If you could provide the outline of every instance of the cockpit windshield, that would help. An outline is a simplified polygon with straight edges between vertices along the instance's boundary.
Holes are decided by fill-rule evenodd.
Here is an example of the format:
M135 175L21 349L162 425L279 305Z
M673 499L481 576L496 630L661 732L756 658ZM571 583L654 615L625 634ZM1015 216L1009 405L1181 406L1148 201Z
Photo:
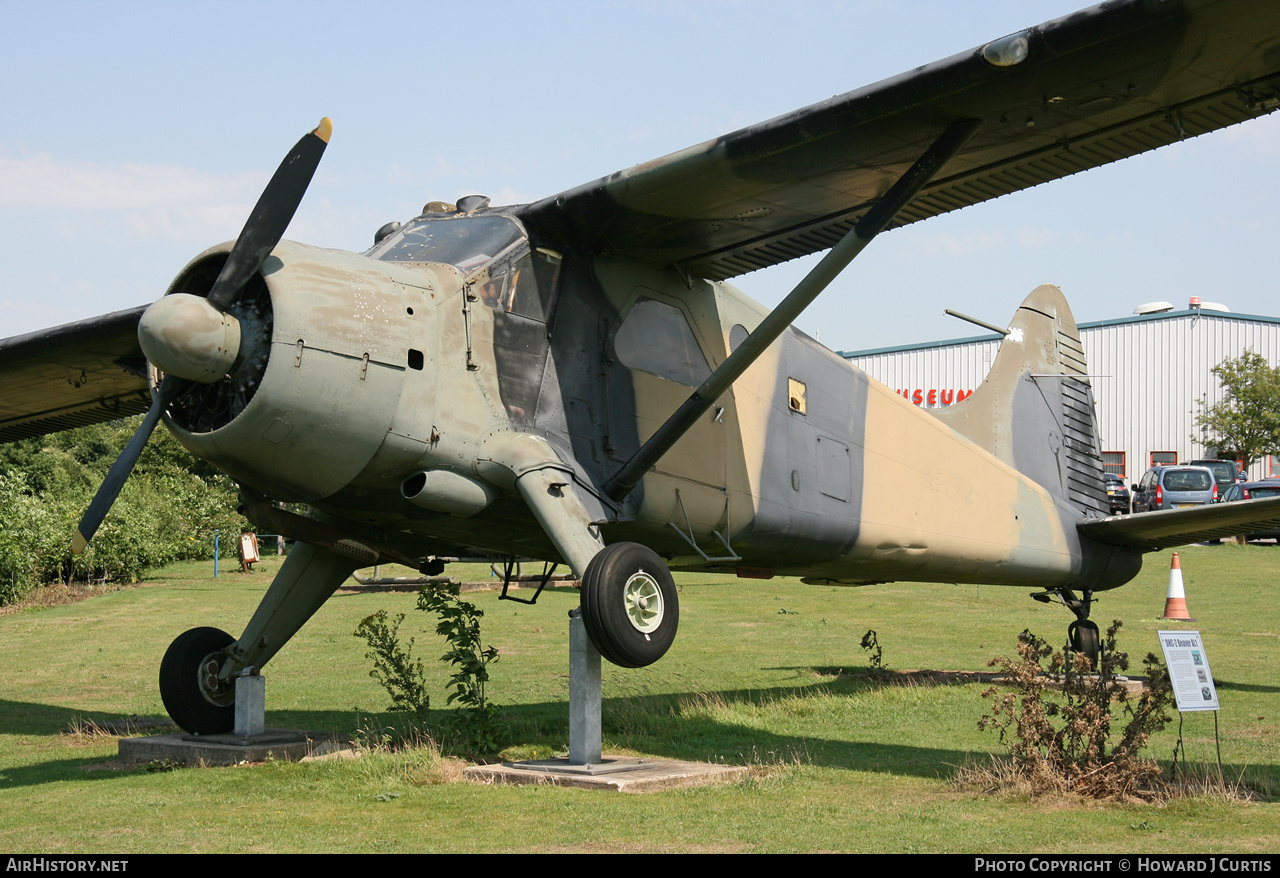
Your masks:
M521 226L507 216L491 215L431 218L414 220L366 253L371 257L382 261L442 263L455 266L468 276L487 266L477 277L476 296L490 309L543 322L550 318L560 271L561 255L542 248L532 248Z
M454 218L439 218L418 220L410 223L368 254L375 259L397 262L430 262L454 265L466 274L487 263L524 237L522 229L510 218L503 216L465 216Z

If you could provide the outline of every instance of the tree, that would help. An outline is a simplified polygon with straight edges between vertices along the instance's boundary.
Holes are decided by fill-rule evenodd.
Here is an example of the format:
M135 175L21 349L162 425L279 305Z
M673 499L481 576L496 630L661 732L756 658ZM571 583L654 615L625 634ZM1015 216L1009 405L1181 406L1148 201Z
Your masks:
M1223 390L1223 398L1211 407L1200 401L1196 424L1210 440L1205 444L1215 444L1218 448L1233 450L1241 457L1245 468L1265 454L1280 452L1280 368L1272 367L1263 356L1247 349L1237 358L1227 358L1211 370L1218 378Z

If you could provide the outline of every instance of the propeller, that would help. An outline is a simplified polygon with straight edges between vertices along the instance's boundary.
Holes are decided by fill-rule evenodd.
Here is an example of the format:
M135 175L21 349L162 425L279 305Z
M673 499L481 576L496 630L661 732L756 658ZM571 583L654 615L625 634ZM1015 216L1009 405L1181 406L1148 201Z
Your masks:
M305 193L322 157L332 131L332 123L326 116L315 129L302 137L285 158L267 185L245 224L208 296L209 303L220 311L226 311L242 287L256 274L282 237Z
M143 421L112 466L80 522L72 541L72 553L79 555L93 537L119 494L142 452L143 448L157 425L161 415L176 394L176 383L172 379L161 382Z
M139 342L148 361L167 376L160 382L144 420L112 466L80 522L72 544L72 552L79 555L92 539L123 487L161 417L178 393L177 377L204 383L218 382L232 366L238 352L240 337L239 321L227 311L242 289L259 270L281 239L307 189L327 145L333 126L326 116L314 130L303 136L286 156L260 196L206 298L184 294L167 295L147 309L139 322Z

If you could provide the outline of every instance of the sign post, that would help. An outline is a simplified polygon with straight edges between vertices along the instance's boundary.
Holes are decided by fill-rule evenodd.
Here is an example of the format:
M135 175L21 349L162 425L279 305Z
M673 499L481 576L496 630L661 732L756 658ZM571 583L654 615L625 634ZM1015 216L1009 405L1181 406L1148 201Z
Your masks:
M243 572L248 573L251 565L260 561L259 550L255 533L243 533L240 537L240 552L242 560L242 566Z
M1182 714L1186 712L1214 711L1215 738L1218 759L1219 779L1222 780L1222 763L1217 731L1217 712L1220 708L1216 689L1200 631L1157 631L1179 713L1179 732L1171 773L1176 776L1177 756L1180 750L1186 759L1182 735Z

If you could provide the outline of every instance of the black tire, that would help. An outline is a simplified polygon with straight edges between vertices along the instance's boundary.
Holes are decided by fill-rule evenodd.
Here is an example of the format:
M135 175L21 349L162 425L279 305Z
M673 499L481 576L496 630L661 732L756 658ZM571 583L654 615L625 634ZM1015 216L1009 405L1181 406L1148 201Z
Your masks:
M222 693L218 704L211 700L200 683L201 665L210 654L220 652L236 641L231 635L219 629L207 627L188 630L175 639L166 651L160 666L159 683L163 703L170 716L179 727L192 734L211 734L231 732L234 728L234 686Z
M1085 655L1089 659L1090 667L1097 669L1101 650L1101 640L1098 626L1094 622L1087 620L1071 622L1068 630L1069 646L1071 651Z
M672 645L677 632L679 616L678 597L670 571L658 555L643 545L625 542L610 545L596 555L588 565L582 580L581 597L582 616L589 636L603 657L621 667L636 668L650 665L662 657Z

